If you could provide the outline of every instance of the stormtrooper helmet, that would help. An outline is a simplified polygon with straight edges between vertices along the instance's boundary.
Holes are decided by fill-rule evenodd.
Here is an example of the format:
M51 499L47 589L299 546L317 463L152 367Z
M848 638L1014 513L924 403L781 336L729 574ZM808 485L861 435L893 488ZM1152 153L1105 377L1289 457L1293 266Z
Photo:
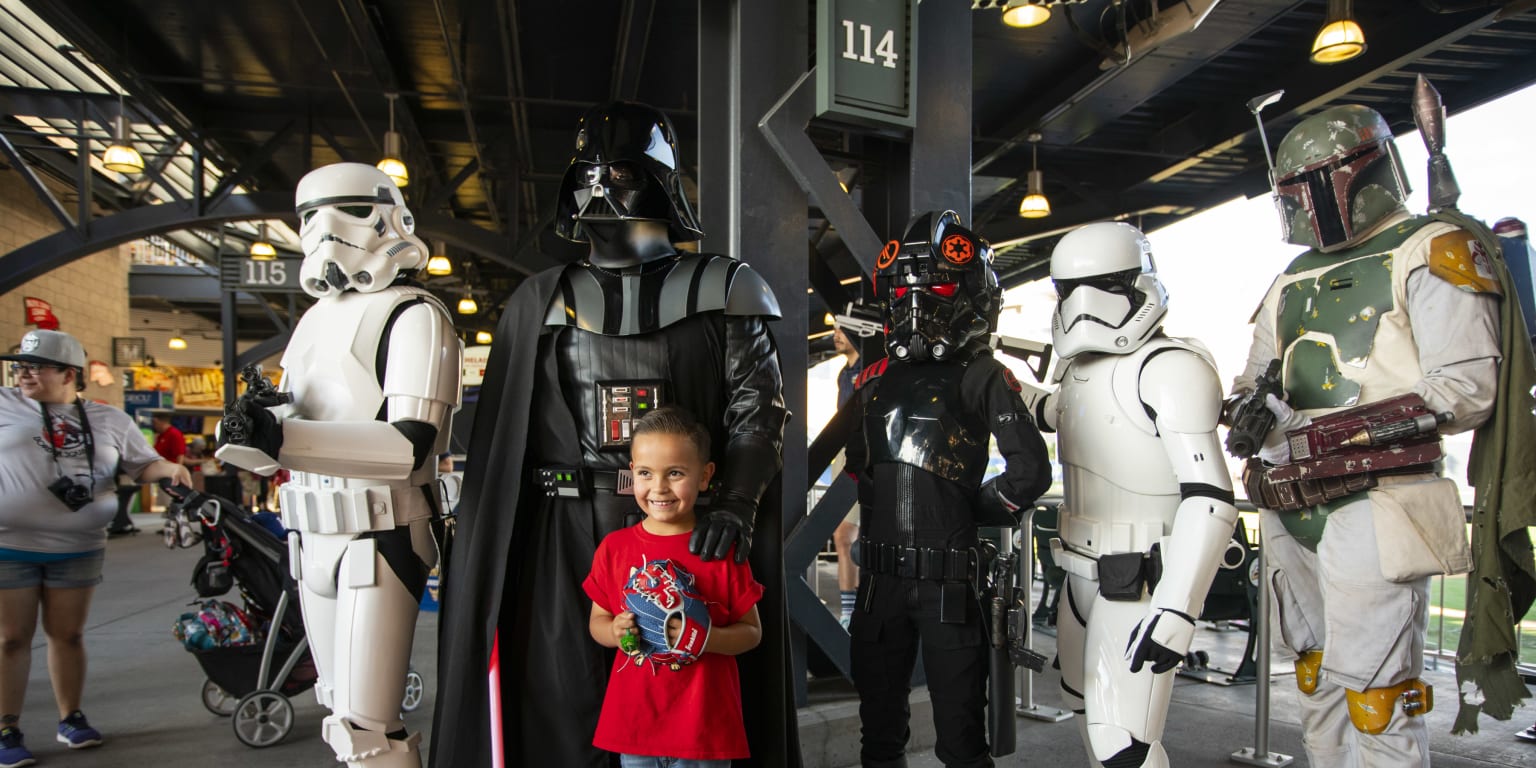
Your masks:
M344 291L375 292L391 285L399 274L422 268L429 256L428 246L414 234L415 222L394 182L376 167L359 163L337 163L311 171L299 181L295 197L304 259L300 271L302 289L316 298L335 296Z
M1053 316L1053 341L1058 355L1065 359L1086 351L1125 355L1143 345L1160 326L1167 309L1168 295L1156 275L1150 244L1144 234L1131 225L1119 222L1104 222L1085 225L1067 234L1058 242L1051 256L1050 272L1059 301Z
M954 211L934 211L917 215L909 224L901 241L890 241L876 260L875 290L883 305L887 324L886 347L893 359L916 361L943 361L956 356L971 342L995 331L1003 293L992 267L992 249L986 240L964 227Z

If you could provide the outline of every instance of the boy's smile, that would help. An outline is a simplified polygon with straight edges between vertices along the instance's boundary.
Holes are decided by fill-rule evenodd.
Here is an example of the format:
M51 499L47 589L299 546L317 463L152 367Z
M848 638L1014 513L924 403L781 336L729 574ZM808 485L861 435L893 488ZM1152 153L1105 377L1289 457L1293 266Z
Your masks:
M695 504L701 490L706 486L714 471L714 465L704 460L697 447L686 435L653 432L636 435L631 446L634 492L637 503L646 516L642 524L647 532L662 535L680 534L692 531L695 520Z

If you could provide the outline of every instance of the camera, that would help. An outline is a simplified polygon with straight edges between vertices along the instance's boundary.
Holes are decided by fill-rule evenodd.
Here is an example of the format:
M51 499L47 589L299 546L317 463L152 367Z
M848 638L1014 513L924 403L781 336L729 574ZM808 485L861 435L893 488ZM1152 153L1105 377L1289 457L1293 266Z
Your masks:
M72 511L77 511L94 500L94 496L90 487L76 482L72 479L67 477L60 477L48 487L49 491Z

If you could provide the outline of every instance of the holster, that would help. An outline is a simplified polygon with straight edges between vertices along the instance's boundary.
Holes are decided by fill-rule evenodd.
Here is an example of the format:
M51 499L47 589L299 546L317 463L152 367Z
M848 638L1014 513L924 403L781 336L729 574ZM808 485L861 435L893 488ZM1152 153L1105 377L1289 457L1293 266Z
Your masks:
M1300 510L1374 488L1377 484L1378 473L1361 472L1317 479L1303 478L1280 480L1274 479L1274 468L1265 466L1258 458L1248 459L1243 472L1243 483L1249 499L1260 508L1283 512Z

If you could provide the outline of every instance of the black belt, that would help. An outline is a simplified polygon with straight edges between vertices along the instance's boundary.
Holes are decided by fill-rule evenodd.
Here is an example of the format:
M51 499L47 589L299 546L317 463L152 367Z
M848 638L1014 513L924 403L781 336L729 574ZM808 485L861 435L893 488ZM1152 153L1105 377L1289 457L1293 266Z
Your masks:
M536 470L537 481L544 490L546 496L561 498L590 498L599 491L614 495L633 496L633 476L629 469L612 470L591 468L579 466L546 466Z
M892 574L902 578L948 581L970 581L975 575L977 552L972 549L951 549L902 546L860 538L860 564L864 569L876 574Z

